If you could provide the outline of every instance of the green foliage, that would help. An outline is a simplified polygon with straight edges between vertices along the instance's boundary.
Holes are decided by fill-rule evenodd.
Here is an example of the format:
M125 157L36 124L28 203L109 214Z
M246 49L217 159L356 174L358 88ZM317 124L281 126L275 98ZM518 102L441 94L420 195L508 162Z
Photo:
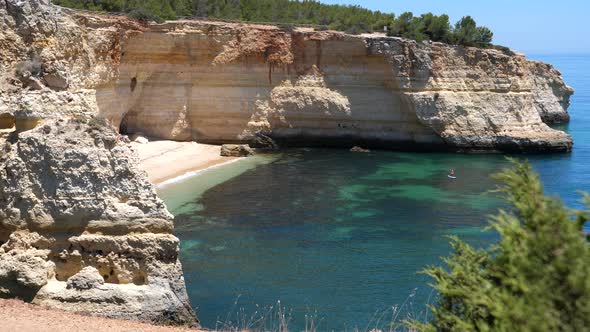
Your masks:
M424 33L425 29L425 25L423 20L419 17L415 17L411 12L403 12L398 18L394 20L391 31L389 35L413 39L420 42L426 38L426 36Z
M470 16L466 16L456 23L453 35L455 39L456 43L463 45L472 46L488 46L491 42L493 37L493 33L488 28L484 27L478 27L474 19Z
M394 14L368 10L359 6L330 5L314 0L297 1L293 0L53 0L56 4L72 8L133 13L132 17L140 17L143 21L154 20L153 14L159 20L171 20L184 16L192 16L255 22L267 22L291 24L310 24L355 34L369 32L383 32L386 26L389 35L413 39L418 41L429 40L473 46L487 47L491 42L493 35L489 29L477 26L471 17L467 16L457 23L454 29L450 26L448 15L437 16L429 12L418 17L409 12L403 13L396 19Z
M505 183L500 189L514 209L510 212L502 211L492 219L491 227L497 231L501 238L499 243L486 250L477 250L457 238L452 238L453 253L444 260L448 268L430 267L424 272L434 279L434 286L439 293L438 305L430 307L435 317L428 323L411 322L412 326L422 331L585 331L590 325L590 247L581 233L583 224L589 219L585 212L568 210L560 201L544 195L542 185L537 174L533 172L529 164L514 162L514 168L505 170L495 177ZM586 194L586 203L590 203Z
M149 22L151 21L160 22L164 21L159 16L154 14L151 10L144 8L137 8L139 9L135 9L128 13L128 17L137 20L141 22Z
M421 19L423 22L423 32L430 40L437 41L448 42L451 31L451 26L449 22L449 16L447 15L436 16L431 13L421 15Z
M476 32L476 45L482 46L483 45L488 45L492 42L493 38L493 33L489 28L485 27L477 27Z
M448 15L442 15L438 16L431 13L424 14L419 17L415 17L411 12L406 12L401 14L398 18L394 20L389 33L390 36L402 37L412 39L418 41L427 40L468 46L487 47L491 47L493 33L487 27L478 27L475 21L470 16L466 16L456 23L454 28L451 27Z
M93 117L88 120L88 124L90 128L90 129L99 130L103 130L106 128L110 128L110 125L107 120L101 117ZM74 121L82 123L84 121L80 119L75 119Z

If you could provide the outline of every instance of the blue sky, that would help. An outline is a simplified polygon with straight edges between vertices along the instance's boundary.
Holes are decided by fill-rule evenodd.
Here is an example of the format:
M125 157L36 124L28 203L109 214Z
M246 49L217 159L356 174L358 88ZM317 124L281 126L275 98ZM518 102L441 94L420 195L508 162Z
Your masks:
M324 3L339 4L357 4L370 9L399 14L405 11L411 11L415 14L430 12L437 14L445 13L449 15L453 24L464 15L471 15L481 25L489 27L494 33L494 43L507 46L528 54L556 54L575 53L590 54L590 0L495 0L491 1L479 0L370 0L363 1L353 0L319 0Z

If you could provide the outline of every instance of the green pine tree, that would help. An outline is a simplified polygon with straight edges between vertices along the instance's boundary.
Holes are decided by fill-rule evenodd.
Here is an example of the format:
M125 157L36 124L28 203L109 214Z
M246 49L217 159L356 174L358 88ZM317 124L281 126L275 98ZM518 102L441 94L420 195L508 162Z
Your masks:
M582 226L589 218L585 212L569 210L558 200L544 195L542 185L537 174L533 172L529 164L515 162L515 167L504 171L495 177L505 183L500 189L514 209L507 211L502 211L492 219L491 227L497 231L501 238L498 244L488 249L476 249L456 238L452 239L453 253L444 260L448 268L430 267L424 272L434 279L434 287L439 293L438 305L430 307L435 317L429 323L411 322L412 326L421 331L585 331L590 327L590 246L582 234ZM586 202L590 207L590 199L586 196Z

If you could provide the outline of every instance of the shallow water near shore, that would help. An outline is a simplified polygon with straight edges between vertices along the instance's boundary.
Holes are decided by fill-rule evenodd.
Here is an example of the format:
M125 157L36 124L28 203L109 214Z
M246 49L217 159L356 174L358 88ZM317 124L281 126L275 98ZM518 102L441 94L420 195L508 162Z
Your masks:
M189 295L203 326L213 328L241 318L245 321L280 301L290 319L291 330L298 331L305 327L306 316L313 316L319 330L368 329L387 326L392 316L391 310L379 319L388 308L402 306L398 319L421 315L432 294L426 277L416 273L428 265L440 263L440 257L449 254L448 235L457 235L478 246L487 246L497 239L495 234L483 231L488 215L495 213L503 204L490 190L497 185L489 176L509 164L502 155L482 155L388 152L352 153L345 150L295 149L272 155L246 159L159 189L160 194L176 217L176 234L181 240L181 256ZM576 190L590 191L590 60L587 56L531 57L551 63L563 72L566 82L576 90L570 110L573 122L562 127L575 138L574 151L570 154L518 156L530 160L544 182L548 193L558 195L571 207L582 208ZM448 168L455 168L458 178L452 181L447 176Z

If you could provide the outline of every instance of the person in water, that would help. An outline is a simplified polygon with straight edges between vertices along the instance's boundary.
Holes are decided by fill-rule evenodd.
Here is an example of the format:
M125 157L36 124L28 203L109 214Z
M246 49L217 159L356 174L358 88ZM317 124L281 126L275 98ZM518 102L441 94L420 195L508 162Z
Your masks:
M454 177L455 175L455 173L454 169L450 169L450 171L449 175Z

